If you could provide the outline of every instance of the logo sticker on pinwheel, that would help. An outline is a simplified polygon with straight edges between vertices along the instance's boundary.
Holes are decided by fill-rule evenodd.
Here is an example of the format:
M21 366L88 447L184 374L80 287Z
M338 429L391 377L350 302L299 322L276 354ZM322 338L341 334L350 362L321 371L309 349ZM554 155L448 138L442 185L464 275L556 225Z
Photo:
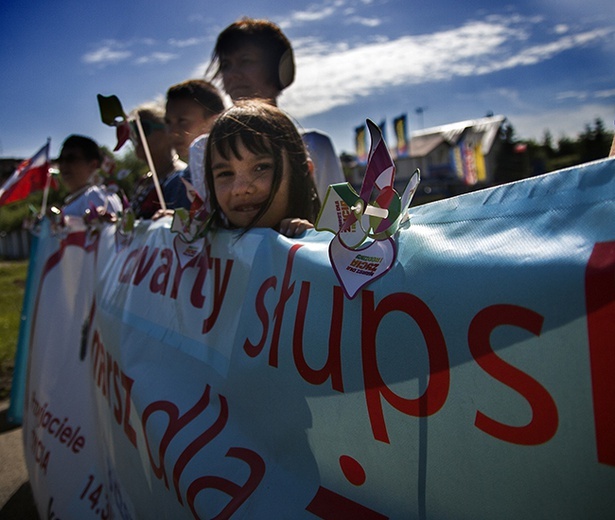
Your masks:
M420 173L418 169L413 173L401 198L394 188L395 166L378 126L368 119L367 124L371 139L370 152L364 178L359 195L349 183L334 184L329 187L315 226L318 231L328 231L335 234L329 246L329 255L332 266L346 296L351 300L365 286L387 273L394 264L397 253L397 247L393 237L402 223L409 219L407 211L420 181Z

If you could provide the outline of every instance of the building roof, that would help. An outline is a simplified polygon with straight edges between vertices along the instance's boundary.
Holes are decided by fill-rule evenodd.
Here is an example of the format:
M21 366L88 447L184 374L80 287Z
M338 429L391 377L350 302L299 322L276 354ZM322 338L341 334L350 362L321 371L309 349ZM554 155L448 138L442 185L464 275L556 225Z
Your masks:
M412 132L410 139L410 157L424 157L434 150L436 147L445 142L452 146L456 144L464 133L469 130L476 135L481 135L481 146L484 154L488 154L497 136L500 129L506 118L500 115L458 122Z

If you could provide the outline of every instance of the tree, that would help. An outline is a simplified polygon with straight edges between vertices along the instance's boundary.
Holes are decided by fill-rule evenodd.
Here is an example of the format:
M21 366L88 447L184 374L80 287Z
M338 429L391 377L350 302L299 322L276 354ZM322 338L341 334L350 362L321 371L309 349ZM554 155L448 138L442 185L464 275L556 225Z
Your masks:
M573 140L566 136L562 136L558 141L558 156L562 156L573 155L576 153L576 144Z
M553 138L551 133L549 129L546 129L543 137L542 148L548 158L552 158L555 154L555 151L553 145Z
M585 130L579 137L579 150L582 162L587 162L607 157L609 152L611 143L613 138L612 134L606 131L602 118L596 118L594 122L594 126L586 125Z
M507 122L500 128L500 134L501 144L497 158L497 166L494 173L494 182L498 184L514 181L529 176L528 156L525 146L519 147L520 143L515 137L515 130L511 123Z

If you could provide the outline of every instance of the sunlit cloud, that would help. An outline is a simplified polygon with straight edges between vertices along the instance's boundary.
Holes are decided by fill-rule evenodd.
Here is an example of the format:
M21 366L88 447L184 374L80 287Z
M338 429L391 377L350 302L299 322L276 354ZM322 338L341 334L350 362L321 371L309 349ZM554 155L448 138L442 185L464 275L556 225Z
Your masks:
M131 51L117 49L112 45L106 44L95 50L85 54L82 58L82 61L87 64L104 65L112 63L117 63L129 59L132 55Z
M554 32L558 34L563 34L567 32L568 32L569 28L566 24L559 24L554 27Z
M204 38L188 38L183 40L173 39L169 39L167 43L173 47L182 48L189 47L202 44L204 42Z
M609 89L605 90L601 90L593 92L589 91L566 91L556 94L555 99L558 101L564 101L572 99L572 100L583 101L590 99L607 99L615 96L615 89Z
M195 38L181 40L171 39L162 44L152 38L140 38L126 41L112 40L107 40L101 43L97 49L89 52L82 56L82 61L87 64L102 67L119 63L131 59L133 63L140 65L155 63L164 64L180 57L176 52L168 52L168 48L178 49L198 44L203 40ZM153 51L152 47L162 47L162 50Z
M587 99L589 94L585 91L564 91L556 94L555 99L558 101L572 100L583 101Z
M508 106L512 110L519 112L529 111L535 106L532 99L528 99L524 92L516 88L506 87L500 87L494 88L490 87L485 89L477 91L464 91L455 93L455 100L463 104L475 103L486 107L495 106Z
M351 16L344 22L347 24L355 24L362 25L368 27L377 27L382 25L382 20L378 18L371 18L356 16Z
M607 90L603 90L595 92L595 97L601 99L609 98L611 97L615 97L615 89L611 89Z
M279 22L279 26L283 29L286 30L294 26L309 22L314 22L322 20L331 16L335 13L334 9L329 7L321 10L308 10L295 12L289 17Z
M520 66L533 65L551 58L558 54L571 49L581 47L595 42L604 40L606 37L614 33L614 29L598 29L595 30L562 37L552 42L544 44L530 46L500 62L487 64L484 69L478 69L476 73L481 74L488 73Z
M508 18L492 16L482 21L471 21L459 27L426 35L405 36L395 39L383 39L359 45L333 44L312 38L295 41L297 77L295 82L282 97L281 105L298 118L323 113L339 106L349 105L367 96L375 94L390 86L419 84L448 81L461 77L487 75L495 72L538 64L568 50L604 42L615 33L615 29L607 28L575 33L555 34L550 41L543 41L549 37L542 32L540 44L532 43L533 30L537 32L542 30L543 19L516 16Z
M158 63L166 63L179 57L177 54L168 53L162 52L153 52L151 54L137 58L134 63L141 65L143 64Z
M322 3L309 4L306 9L294 11L284 18L278 21L278 25L284 30L286 30L293 27L324 20L338 14L345 4L345 0L335 0L334 2L326 1Z

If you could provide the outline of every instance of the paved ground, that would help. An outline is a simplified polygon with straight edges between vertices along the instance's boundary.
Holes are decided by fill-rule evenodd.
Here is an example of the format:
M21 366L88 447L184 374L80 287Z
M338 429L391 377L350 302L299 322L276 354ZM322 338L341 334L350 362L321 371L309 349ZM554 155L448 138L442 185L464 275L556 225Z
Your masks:
M33 500L24 459L23 450L22 429L7 422L8 401L0 401L0 520L35 520L39 519Z

